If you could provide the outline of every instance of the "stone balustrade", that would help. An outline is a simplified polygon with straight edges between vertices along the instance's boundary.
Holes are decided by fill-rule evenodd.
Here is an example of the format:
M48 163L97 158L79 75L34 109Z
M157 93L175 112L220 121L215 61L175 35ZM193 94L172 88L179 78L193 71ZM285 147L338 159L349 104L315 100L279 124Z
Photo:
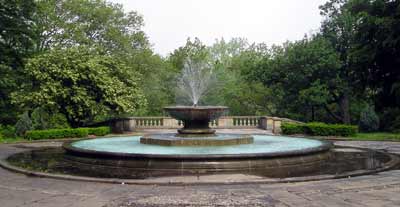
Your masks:
M281 125L282 121L291 122L298 122L293 120L283 118L264 116L223 116L216 120L210 122L210 127L218 129L241 129L258 128L271 131L274 133L279 134L281 131ZM115 119L111 121L112 131L115 133L133 132L137 130L144 129L177 129L183 127L183 123L180 121L170 117L131 117L125 118Z

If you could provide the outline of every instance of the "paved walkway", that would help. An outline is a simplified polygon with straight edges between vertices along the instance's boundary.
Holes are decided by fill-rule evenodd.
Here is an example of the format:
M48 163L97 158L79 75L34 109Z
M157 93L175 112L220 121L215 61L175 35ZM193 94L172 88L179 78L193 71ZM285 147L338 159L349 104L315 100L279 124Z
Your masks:
M157 186L110 184L70 181L45 178L31 177L11 172L0 168L0 207L28 206L32 207L36 206L45 207L98 207L103 206L107 207L144 206L156 207L161 206L252 206L314 206L318 207L329 206L400 206L400 170L389 171L373 175L342 179L299 183L277 184L219 185L189 186ZM380 149L400 154L400 143L388 142L337 142L336 144ZM11 151L18 151L23 149L0 145L0 158ZM55 143L42 143L28 146L40 146L44 144L59 145Z

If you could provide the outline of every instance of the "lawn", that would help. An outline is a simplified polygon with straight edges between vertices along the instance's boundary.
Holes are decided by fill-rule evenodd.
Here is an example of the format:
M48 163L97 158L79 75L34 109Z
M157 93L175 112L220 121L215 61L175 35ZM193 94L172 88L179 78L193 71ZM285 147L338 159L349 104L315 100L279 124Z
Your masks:
M377 141L400 141L400 133L392 133L380 132L377 132L373 133L359 133L349 138L356 140L360 140Z
M23 138L19 137L16 138L0 138L0 144L7 143L15 143L19 142L30 141Z

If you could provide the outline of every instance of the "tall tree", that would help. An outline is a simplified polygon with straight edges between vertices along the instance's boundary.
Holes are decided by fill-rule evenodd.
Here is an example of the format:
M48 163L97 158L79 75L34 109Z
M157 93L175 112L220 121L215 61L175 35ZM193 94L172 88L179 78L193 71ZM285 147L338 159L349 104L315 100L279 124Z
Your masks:
M36 48L40 51L56 47L66 47L83 45L93 48L99 48L109 53L118 53L122 54L134 50L148 48L149 44L146 36L141 28L144 24L142 16L135 12L124 13L121 5L110 3L104 0L37 0L38 11L35 16L35 20L37 25L37 32L39 37Z
M339 102L340 116L341 121L348 124L351 120L350 113L350 103L351 97L354 93L353 87L357 87L358 81L354 72L354 64L353 66L350 53L353 46L353 41L355 33L356 25L358 18L350 13L349 9L346 5L347 0L331 0L320 7L321 13L325 18L321 27L321 33L323 37L330 41L338 54L342 65L338 71L338 75L342 81L341 90L338 91L337 98Z
M354 47L352 51L352 56L357 67L357 73L362 79L367 87L372 91L372 95L374 99L377 110L381 112L386 108L400 108L400 16L400 0L377 0L373 1L361 0L355 1L353 0L348 2L348 6L352 15L359 17L356 33L354 40Z
M10 93L14 91L17 86L26 79L22 77L20 72L24 64L24 58L29 57L32 52L32 48L36 37L34 31L34 25L32 17L35 10L35 5L33 0L0 0L0 79L0 123L7 124L15 123L18 112L18 107L11 104Z

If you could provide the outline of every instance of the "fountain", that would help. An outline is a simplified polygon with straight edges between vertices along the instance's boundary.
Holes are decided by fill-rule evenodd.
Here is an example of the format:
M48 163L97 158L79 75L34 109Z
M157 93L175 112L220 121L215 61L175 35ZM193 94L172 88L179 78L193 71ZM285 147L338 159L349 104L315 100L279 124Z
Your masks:
M183 127L175 133L147 134L141 137L103 138L70 142L66 142L63 146L66 151L69 160L91 167L95 166L107 169L117 168L122 175L127 175L137 172L145 173L149 176L218 173L243 173L258 172L269 175L284 175L311 171L330 158L330 150L332 146L330 142L298 138L285 138L265 135L219 134L208 125L226 112L229 108L222 106L198 106L200 98L207 93L209 87L215 79L213 69L210 64L189 59L185 62L181 76L178 81L178 87L184 96L192 100L193 106L173 106L164 108L172 117L183 122Z
M259 173L270 176L282 176L306 173L314 170L331 157L330 150L332 146L330 142L300 138L283 138L278 136L258 135L222 134L215 133L215 130L209 128L208 122L217 118L226 111L228 107L216 106L179 106L165 108L173 117L183 121L185 127L178 129L178 133L149 134L139 137L102 138L67 142L63 146L67 154L67 159L85 166L106 169L108 173L114 169L118 169L119 177L124 177L133 173L143 173L147 176L171 176L197 174L232 173Z
M332 179L340 176L345 177L362 172L374 173L378 170L388 169L398 162L398 158L364 150L346 148L342 149L334 149L331 142L304 138L287 137L276 135L249 135L225 133L218 133L210 127L210 122L214 121L227 112L228 108L223 106L198 106L200 97L207 93L208 86L213 80L213 72L209 65L188 60L185 64L181 77L178 82L183 95L189 97L194 106L170 106L163 109L173 117L182 122L184 126L173 133L146 134L142 136L131 136L100 138L64 142L62 148L35 150L10 156L8 160L16 165L24 166L29 163L29 169L36 169L59 173L90 177L111 178L129 178L140 179L152 177L170 176L175 178L184 175L192 175L196 176L214 174L241 174L262 176L268 179L275 177L281 178L330 174Z

